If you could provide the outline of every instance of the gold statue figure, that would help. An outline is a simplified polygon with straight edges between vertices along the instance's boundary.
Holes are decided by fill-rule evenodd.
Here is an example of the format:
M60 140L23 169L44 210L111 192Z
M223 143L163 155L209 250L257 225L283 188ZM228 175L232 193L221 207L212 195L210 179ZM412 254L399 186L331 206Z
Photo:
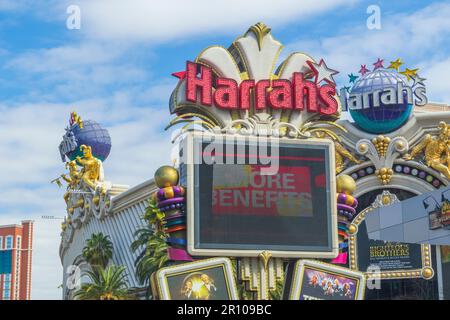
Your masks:
M83 122L80 116L75 112L75 111L71 113L71 118L74 124L78 124L79 128L82 129L83 129Z
M75 161L71 161L66 163L66 168L70 169L69 170L69 175L63 174L60 177L68 183L67 187L67 191L64 195L64 199L67 205L70 194L70 191L75 189L78 184L80 180L80 172L78 172L77 165Z
M83 167L80 173L81 175L81 180L88 186L93 189L97 188L96 187L96 183L100 180L101 166L101 161L92 156L92 149L90 146L82 145L81 144L80 149L83 153L83 157L76 156L76 163Z
M345 167L344 162L345 158L354 163L358 164L362 162L360 161L353 156L346 148L339 143L339 142L335 141L335 156L336 174L338 174L343 171Z
M410 154L406 154L403 158L406 160L410 160L416 157L420 153L424 152L425 157L424 157L426 165L438 171L444 175L448 179L450 179L450 170L449 168L450 164L449 139L450 131L449 127L446 123L441 121L438 126L439 132L438 136L433 137L429 134L425 135L422 141L413 148Z
M362 162L355 158L343 145L338 142L338 137L332 134L330 134L330 130L323 129L314 132L315 137L322 139L330 139L334 142L335 146L335 164L336 174L338 174L344 170L345 168L344 160L347 159L351 162L358 164Z

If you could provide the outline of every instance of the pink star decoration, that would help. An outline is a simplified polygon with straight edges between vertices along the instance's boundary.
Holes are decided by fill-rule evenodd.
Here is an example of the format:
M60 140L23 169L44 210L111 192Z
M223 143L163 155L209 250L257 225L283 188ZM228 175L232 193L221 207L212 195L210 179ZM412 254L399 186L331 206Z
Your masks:
M366 67L366 65L361 65L361 69L359 70L359 74L360 72L363 77L368 71L369 73L369 71Z
M374 71L375 70L379 68L384 68L383 64L384 60L385 59L381 59L379 57L375 63L373 63L374 67Z

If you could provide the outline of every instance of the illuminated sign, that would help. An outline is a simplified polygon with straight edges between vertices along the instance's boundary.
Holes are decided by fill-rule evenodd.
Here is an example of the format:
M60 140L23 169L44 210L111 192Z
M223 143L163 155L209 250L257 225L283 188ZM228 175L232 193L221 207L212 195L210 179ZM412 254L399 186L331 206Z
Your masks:
M229 126L234 127L234 122L246 121L262 114L269 114L272 120L284 127L291 125L296 128L300 128L307 123L320 120L333 121L340 115L341 105L334 78L338 71L329 68L323 59L316 60L303 52L293 52L288 54L285 60L278 61L283 45L272 36L270 28L260 22L248 29L246 33L236 39L228 46L210 46L202 51L191 61L186 61L186 68L171 74L179 80L170 97L169 105L171 114L177 115L170 125L171 126L181 121L204 125L209 128L216 127L225 128Z
M421 86L414 89L410 86L406 85L402 82L398 82L395 87L389 87L382 89L376 89L371 91L367 91L363 93L351 93L347 100L347 107L351 110L358 110L366 108L376 108L382 105L397 105L406 103L409 104L414 104L418 106L422 106L426 104L427 100L425 93L425 87Z
M245 110L254 105L256 110L263 110L269 107L275 109L287 109L306 110L309 112L315 112L326 115L330 115L336 113L338 108L338 102L334 97L336 93L335 85L329 83L321 85L306 79L304 74L300 72L294 72L292 75L292 80L284 79L274 79L276 80L265 79L257 81L253 80L243 80L238 84L235 80L230 78L214 77L212 69L208 67L191 62L187 62L186 79L186 100L195 103L199 103L205 106L210 106L214 103L215 106L225 109L238 109Z
M387 133L395 130L401 127L409 118L414 106L423 106L427 103L426 88L424 82L426 79L420 77L417 73L417 69L407 69L400 72L399 67L403 64L400 59L393 61L386 69L383 65L383 59L379 59L373 64L375 68L371 71L366 68L366 65L362 65L359 72L361 76L354 75L353 73L349 74L349 86L344 86L340 91L340 97L343 110L348 110L358 126L364 130L371 133Z

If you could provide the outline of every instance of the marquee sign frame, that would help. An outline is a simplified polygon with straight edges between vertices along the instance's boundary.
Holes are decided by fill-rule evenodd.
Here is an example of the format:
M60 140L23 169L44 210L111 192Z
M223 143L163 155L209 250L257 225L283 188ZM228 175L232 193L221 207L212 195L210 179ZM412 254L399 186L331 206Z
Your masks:
M432 279L435 273L432 266L431 245L421 244L421 268L413 269L403 269L382 271L378 273L374 272L364 272L368 280L375 279L380 279L384 280L393 279L416 279L414 278ZM388 205L396 201L399 201L395 196L387 192L382 192L377 198L373 204L359 213L352 222L349 227L349 236L348 240L349 246L349 267L351 270L360 271L358 267L358 249L357 247L359 226L364 221L366 216L372 211L378 207Z
M203 272L214 268L218 268L222 269L223 275L225 280L226 290L231 301L232 300L238 300L238 294L231 260L228 258L218 257L220 258L213 258L200 260L167 267L160 269L152 275L152 279L153 285L157 288L153 294L157 293L157 297L161 300L173 300L171 294L168 278L181 275Z
M328 234L331 250L327 251L296 251L260 249L249 250L229 249L204 249L196 248L195 243L195 233L198 227L195 221L195 196L194 192L195 188L194 179L194 139L204 135L215 136L214 134L206 133L193 132L187 135L185 142L187 174L187 190L190 190L187 195L187 248L189 253L194 256L222 256L245 257L259 257L265 253L274 258L325 258L332 259L336 257L338 253L337 214L336 197L336 178L334 162L334 146L333 142L327 139L312 139L303 140L299 139L277 138L284 143L289 144L321 146L326 146L328 163L328 168L329 190L327 190L330 201L328 227L330 229ZM255 141L259 138L255 136L230 136L225 134L220 136L224 138L228 136L233 139L249 139Z
M366 286L366 278L365 274L360 272L332 264L311 260L298 260L294 266L293 274L291 282L291 287L289 291L289 300L299 300L301 296L302 286L303 282L305 279L305 270L309 269L340 277L351 279L357 283L357 288L355 289L354 300L363 300L364 298Z

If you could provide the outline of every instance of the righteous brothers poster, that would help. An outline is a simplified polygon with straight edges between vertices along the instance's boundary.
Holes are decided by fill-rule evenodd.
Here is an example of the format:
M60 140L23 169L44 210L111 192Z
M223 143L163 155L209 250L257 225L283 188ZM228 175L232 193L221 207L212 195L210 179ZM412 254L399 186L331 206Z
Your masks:
M358 227L359 230L357 238L357 250L358 270L366 272L370 265L375 265L379 267L381 271L411 270L422 268L422 252L421 245L386 241L369 239L366 232L366 222L364 221Z

